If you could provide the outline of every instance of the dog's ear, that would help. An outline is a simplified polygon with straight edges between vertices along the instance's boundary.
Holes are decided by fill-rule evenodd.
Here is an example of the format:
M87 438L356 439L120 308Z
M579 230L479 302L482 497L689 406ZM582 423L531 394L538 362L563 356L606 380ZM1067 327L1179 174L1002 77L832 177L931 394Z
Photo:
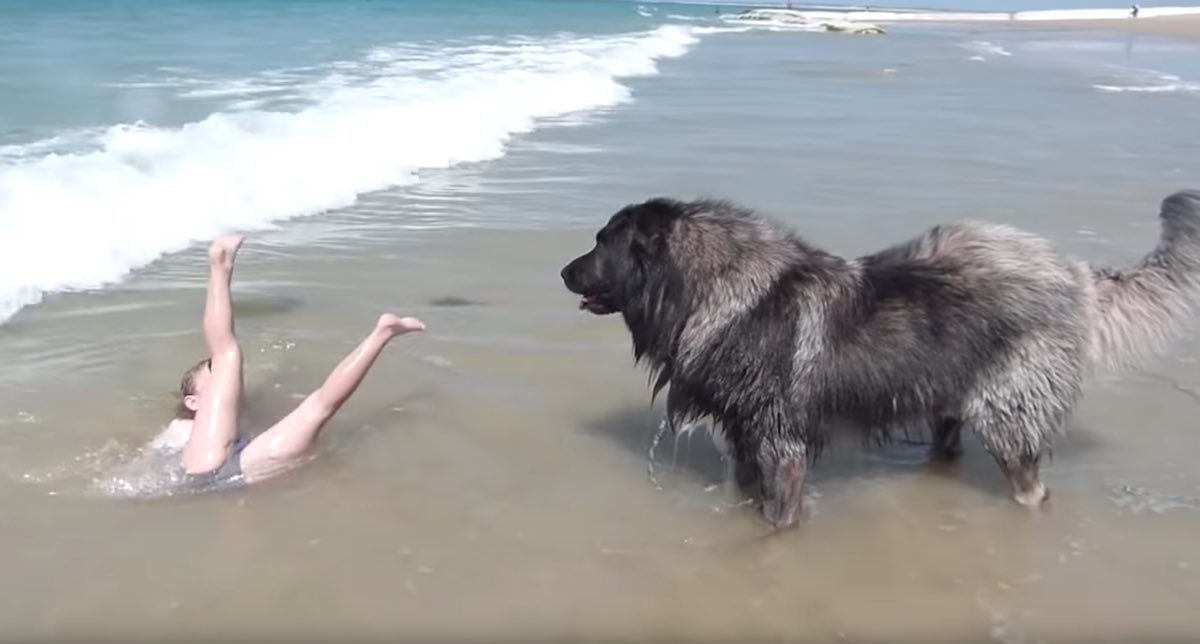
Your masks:
M671 227L683 212L682 203L666 198L655 198L638 205L633 218L634 226L633 245L634 251L654 255L664 252Z

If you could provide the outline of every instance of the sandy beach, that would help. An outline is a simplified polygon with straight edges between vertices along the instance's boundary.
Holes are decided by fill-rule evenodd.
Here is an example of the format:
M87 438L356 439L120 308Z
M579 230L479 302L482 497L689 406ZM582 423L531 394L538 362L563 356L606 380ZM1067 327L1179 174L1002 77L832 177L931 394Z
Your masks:
M1028 26L1039 28L1055 27L1079 29L1115 31L1183 39L1200 43L1200 16L1172 16L1110 20L1071 20L1023 23Z

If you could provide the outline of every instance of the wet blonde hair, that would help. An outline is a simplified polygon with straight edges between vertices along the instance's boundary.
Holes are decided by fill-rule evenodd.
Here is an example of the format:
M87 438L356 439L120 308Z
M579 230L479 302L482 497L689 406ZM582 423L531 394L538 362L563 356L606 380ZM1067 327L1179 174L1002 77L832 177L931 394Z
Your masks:
M211 358L205 358L194 365L184 372L179 385L179 398L176 409L175 415L176 419L194 419L196 413L185 405L185 398L196 393L195 391L196 375L205 369L211 369Z

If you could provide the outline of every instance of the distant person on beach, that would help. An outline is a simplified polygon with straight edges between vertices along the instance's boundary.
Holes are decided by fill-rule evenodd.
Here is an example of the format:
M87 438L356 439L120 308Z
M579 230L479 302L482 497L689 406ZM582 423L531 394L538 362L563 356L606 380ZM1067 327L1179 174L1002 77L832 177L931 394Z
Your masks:
M1139 16L1140 9L1139 5L1135 3L1136 4L1132 4L1131 17L1135 18Z
M202 325L209 356L186 371L181 380L176 417L151 445L159 447L182 447L182 463L189 485L201 488L235 481L254 482L281 472L294 464L312 448L322 428L354 392L386 345L394 336L425 329L418 319L383 314L363 341L334 368L320 388L313 392L293 411L266 431L251 439L239 430L238 423L243 391L242 354L234 332L230 289L235 257L244 239L241 235L227 235L215 239L209 250L209 280Z

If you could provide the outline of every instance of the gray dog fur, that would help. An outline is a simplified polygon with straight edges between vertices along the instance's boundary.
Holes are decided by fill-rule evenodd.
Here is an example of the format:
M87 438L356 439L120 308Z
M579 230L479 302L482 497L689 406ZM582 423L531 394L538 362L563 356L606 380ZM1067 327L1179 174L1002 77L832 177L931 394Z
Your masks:
M1009 479L1015 500L1034 507L1048 498L1037 468L1073 411L1085 377L1094 371L1131 367L1162 350L1189 321L1200 294L1200 191L1181 191L1164 199L1161 209L1161 243L1137 265L1124 270L1095 269L1063 255L1042 238L1007 226L972 222L934 227L911 241L850 260L819 250L779 224L724 201L655 199L625 207L598 233L596 247L562 269L566 288L583 296L581 307L597 314L621 313L632 336L636 358L650 367L656 392L669 383L668 416L673 428L704 416L714 419L731 448L739 482L759 485L764 516L778 528L793 524L800 511L805 473L842 420L886 434L888 429L911 422L930 426L936 457L951 458L960 453L960 427L972 429Z

